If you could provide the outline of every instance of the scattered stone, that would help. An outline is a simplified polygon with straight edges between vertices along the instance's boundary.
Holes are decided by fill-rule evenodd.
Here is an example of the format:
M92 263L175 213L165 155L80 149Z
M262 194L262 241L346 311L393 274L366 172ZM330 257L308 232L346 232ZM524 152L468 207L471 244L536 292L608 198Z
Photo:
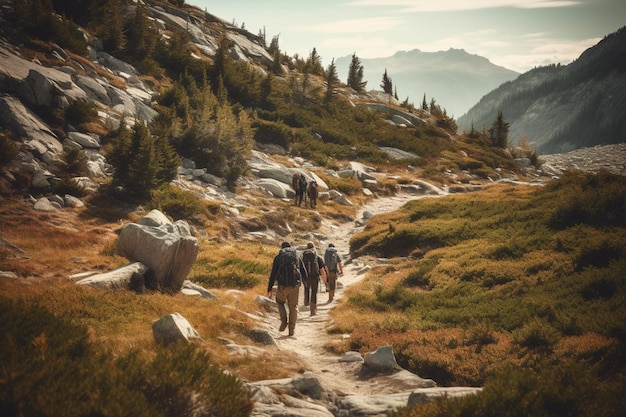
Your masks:
M374 371L384 373L396 371L400 369L397 363L391 346L384 346L379 348L372 352L366 353L364 357L364 364Z
M264 345L272 346L276 346L277 344L275 340L271 334L267 330L263 329L252 329L248 332L248 336L253 342L260 343Z
M142 291L144 287L144 277L148 269L145 265L139 262L137 262L123 266L108 272L99 274L92 275L86 278L81 279L75 283L82 285L88 285L106 288L116 288L133 289L138 291Z
M172 313L162 317L153 323L152 328L154 336L157 342L165 346L180 341L188 342L192 339L200 339L201 337L198 333L183 316L178 313Z
M340 359L339 358L339 362L363 362L364 360L360 353L355 351L350 351L345 353L344 353Z
M80 199L68 194L67 193L64 197L64 201L65 207L76 208L85 206L84 205L84 204Z
M34 209L38 211L56 211L57 209L48 198L44 197L41 197L36 201L34 205Z
M185 280L182 285L182 291L184 292L185 290L190 291L190 295L194 292L201 296L202 298L213 299L218 298L212 293L208 290L199 285L196 284L188 280Z

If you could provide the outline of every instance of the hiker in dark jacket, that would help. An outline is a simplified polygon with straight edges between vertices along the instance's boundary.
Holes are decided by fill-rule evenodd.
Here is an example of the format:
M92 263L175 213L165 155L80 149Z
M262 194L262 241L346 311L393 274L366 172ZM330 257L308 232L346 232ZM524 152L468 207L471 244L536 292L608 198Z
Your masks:
M281 321L279 331L283 331L288 327L290 336L294 335L297 320L299 291L302 280L307 278L307 272L301 258L291 246L289 242L283 242L280 250L273 260L272 270L270 274L268 286L268 298L272 297L274 284L277 283L276 300ZM284 255L288 253L295 254L296 258L294 267L287 265L282 261L289 258ZM287 314L287 307L289 312Z
M324 254L324 259L328 273L327 278L327 290L329 294L328 304L332 302L334 298L336 287L336 282L339 275L343 275L343 269L340 257L336 249L334 244L330 243Z
M321 278L325 283L327 278L326 267L323 259L316 251L313 242L308 242L307 248L303 253L303 261L308 274L308 278L305 282L304 291L304 306L310 305L310 315L312 316L316 315L317 307L317 294Z
M315 180L311 180L313 181L310 181L307 187L307 195L309 199L309 204L310 208L315 209L319 193L318 191L317 184Z

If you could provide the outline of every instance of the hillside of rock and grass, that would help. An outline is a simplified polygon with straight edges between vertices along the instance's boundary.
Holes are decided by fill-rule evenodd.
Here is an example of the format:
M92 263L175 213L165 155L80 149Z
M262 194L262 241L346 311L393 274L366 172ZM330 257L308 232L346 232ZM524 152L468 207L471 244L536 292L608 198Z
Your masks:
M484 386L482 393L462 401L438 401L403 411L409 415L525 415L575 409L579 416L617 415L624 388L624 236L625 187L622 174L563 174L554 158L546 172L533 149L504 149L482 134L457 135L454 123L439 107L425 110L404 107L385 94L358 94L332 77L333 67L319 69L313 56L308 61L282 55L276 38L269 42L195 8L163 2L89 2L5 2L2 11L2 101L0 235L1 384L0 415L264 415L257 405L273 402L297 404L281 385L274 397L251 383L319 372L319 379L340 387L321 398L304 389L294 396L330 416L358 385L368 395L382 393L376 378L370 387L358 374L340 381L336 357L350 350L363 354L390 344L401 367L442 387L456 385ZM351 280L372 269L342 294L341 304L324 306L329 322L302 321L325 331L316 335L332 363L325 372L310 366L306 339L282 340L276 333L276 311L258 305L257 296L265 294L272 259L282 239L297 244L339 242ZM91 272L107 272L130 262L115 251L120 229L154 209L190 224L201 248L187 278L212 292L216 298L78 286L69 277ZM326 199L315 210L293 207L288 183L265 177L269 171L289 173L297 169L319 179ZM150 328L155 320L174 311L185 317L203 338L189 345L165 348L156 342ZM414 200L398 211L370 218L361 209L389 201ZM271 347L252 337L260 327L280 341Z

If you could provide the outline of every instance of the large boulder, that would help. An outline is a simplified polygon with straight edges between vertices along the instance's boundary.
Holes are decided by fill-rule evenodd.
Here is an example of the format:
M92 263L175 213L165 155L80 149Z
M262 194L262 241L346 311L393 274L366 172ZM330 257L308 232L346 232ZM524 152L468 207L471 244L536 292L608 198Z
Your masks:
M129 223L121 230L116 249L117 253L134 262L141 262L150 269L146 274L146 288L168 292L179 292L199 252L199 245L197 239L191 235L190 226L184 221L180 220L173 223L162 213L157 210L153 210L136 223Z

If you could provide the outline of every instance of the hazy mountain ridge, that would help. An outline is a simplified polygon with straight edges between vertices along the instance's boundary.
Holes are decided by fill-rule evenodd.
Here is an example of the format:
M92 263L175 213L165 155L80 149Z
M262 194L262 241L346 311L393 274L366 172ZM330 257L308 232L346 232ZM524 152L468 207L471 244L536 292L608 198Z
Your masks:
M410 51L400 51L389 57L365 59L359 58L364 69L364 81L367 81L366 90L379 90L385 68L401 100L407 99L419 107L425 94L428 104L432 98L451 115L461 115L486 94L504 82L514 79L520 73L495 65L484 57L467 53L464 49L451 49L446 51L424 52L417 49ZM342 81L346 80L351 58L347 56L336 60L339 77Z
M554 65L534 69L499 87L485 96L464 115L458 119L459 129L469 131L472 126L477 130L488 129L498 111L502 110L506 121L510 124L509 143L514 146L524 137L542 153L566 152L570 150L604 144L620 143L626 141L626 123L623 118L623 110L626 106L626 30L622 29L616 33L609 35L595 46L587 50L574 62L566 66Z

